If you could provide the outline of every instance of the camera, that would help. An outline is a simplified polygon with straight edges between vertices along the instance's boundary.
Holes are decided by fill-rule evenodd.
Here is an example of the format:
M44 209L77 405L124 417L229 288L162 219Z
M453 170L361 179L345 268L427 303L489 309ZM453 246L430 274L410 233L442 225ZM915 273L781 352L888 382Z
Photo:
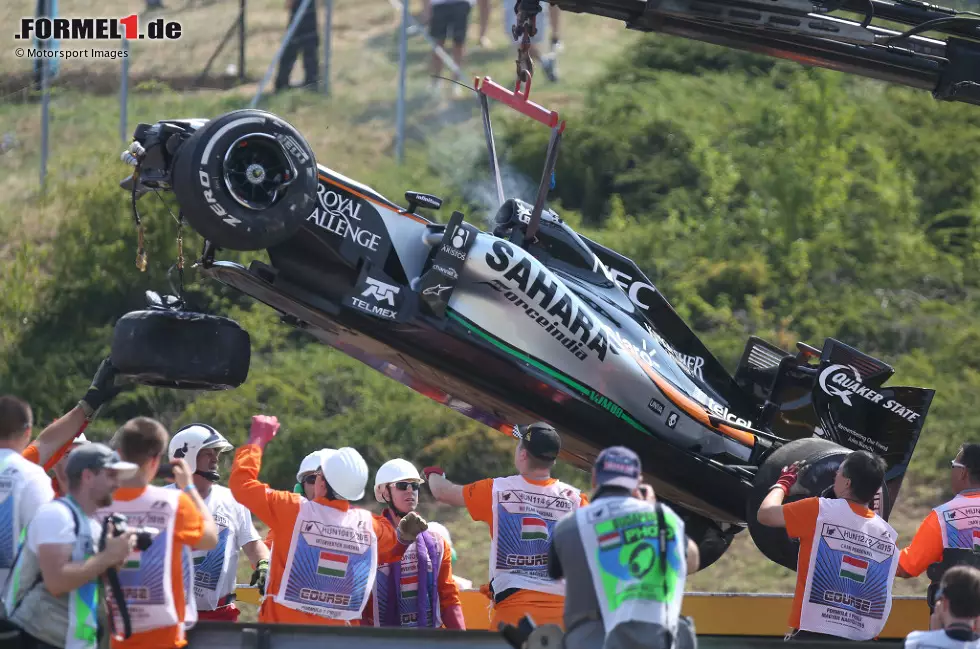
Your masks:
M156 528L140 527L130 527L126 516L118 513L108 514L103 522L103 539L111 523L114 529L113 536L117 537L127 533L132 532L136 534L136 540L135 547L140 551L144 551L148 549L160 531Z

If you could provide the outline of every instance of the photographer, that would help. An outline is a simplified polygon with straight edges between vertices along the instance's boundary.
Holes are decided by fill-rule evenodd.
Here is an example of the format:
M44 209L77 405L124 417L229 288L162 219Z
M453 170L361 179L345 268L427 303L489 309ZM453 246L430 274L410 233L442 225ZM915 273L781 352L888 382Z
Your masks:
M192 574L190 550L209 550L217 547L218 535L214 520L192 482L192 473L183 460L173 461L172 468L176 490L149 485L159 472L161 456L167 447L169 435L160 423L147 417L138 417L127 422L114 434L113 443L123 460L135 463L140 469L114 493L112 507L100 509L100 517L118 513L126 516L131 526L153 528L157 532L146 549L132 552L119 572L132 627L132 635L126 639L120 635L124 627L117 614L111 620L113 626L112 649L132 647L162 649L182 647L187 644L185 626L193 624L197 617L192 583L185 582L184 574Z
M626 447L616 446L603 449L592 468L593 495L590 503L556 524L549 548L548 573L554 579L565 579L567 590L563 617L565 634L562 645L568 649L618 649L622 647L657 649L697 647L691 621L680 615L687 576L698 570L698 548L686 534L683 520L668 506L658 502L651 488L641 483L641 462L636 453Z
M67 461L64 472L69 496L41 505L27 529L26 543L22 546L4 594L6 613L11 623L21 630L20 645L23 649L46 649L53 647L79 649L93 649L98 641L99 577L110 568L122 565L135 542L135 534L110 535L101 551L95 552L96 541L101 535L101 526L93 515L98 508L111 505L113 492L121 481L130 477L137 471L137 466L120 460L119 456L105 445L93 443L74 450ZM18 647L15 643L4 643L5 647Z

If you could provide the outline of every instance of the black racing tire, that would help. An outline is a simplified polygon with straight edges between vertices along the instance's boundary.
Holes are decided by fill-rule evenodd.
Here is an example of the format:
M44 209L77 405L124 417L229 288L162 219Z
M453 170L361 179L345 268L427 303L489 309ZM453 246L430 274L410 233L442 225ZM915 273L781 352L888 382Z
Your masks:
M799 541L789 538L784 528L775 528L761 525L756 518L759 507L773 485L779 477L783 467L798 461L806 461L806 466L785 500L784 504L819 495L833 484L835 472L850 450L829 440L813 437L792 441L779 448L764 461L757 473L747 504L746 519L753 542L764 555L774 562L795 571L799 550Z
M243 251L264 249L283 242L294 234L314 209L317 193L317 165L312 149L296 129L276 115L263 111L247 109L227 113L210 121L196 131L177 151L172 173L174 193L186 220L193 229L218 247ZM292 176L290 184L281 188L278 183Z
M240 386L247 379L250 363L250 338L247 332L233 320L216 316L180 311L146 310L127 313L116 322L111 349L111 361L120 374L144 385L192 390L227 390Z

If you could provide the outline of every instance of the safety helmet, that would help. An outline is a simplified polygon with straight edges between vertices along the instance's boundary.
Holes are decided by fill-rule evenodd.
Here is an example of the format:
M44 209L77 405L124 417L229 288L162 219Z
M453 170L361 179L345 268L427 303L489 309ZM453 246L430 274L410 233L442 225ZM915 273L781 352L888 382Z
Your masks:
M302 482L303 477L307 474L312 473L321 468L323 460L335 451L334 449L320 449L309 454L302 460L296 478L297 482Z
M449 530L441 523L433 521L429 521L427 530L444 538L450 549L451 561L454 562L457 560L457 554L453 544Z
M169 445L169 454L170 460L183 459L187 464L191 472L216 482L219 478L218 472L204 471L197 471L197 456L200 450L211 448L216 448L219 453L230 450L234 447L214 428L205 424L195 423L181 428L172 438Z
M321 466L326 482L340 498L350 501L356 501L362 499L369 476L368 468L364 459L356 449L349 447L344 447L326 455L325 459L321 460Z
M401 458L397 458L388 461L381 466L377 472L374 487L374 492L376 499L380 504L386 502L383 496L383 488L385 485L401 481L411 481L420 483L424 482L415 466L410 462Z

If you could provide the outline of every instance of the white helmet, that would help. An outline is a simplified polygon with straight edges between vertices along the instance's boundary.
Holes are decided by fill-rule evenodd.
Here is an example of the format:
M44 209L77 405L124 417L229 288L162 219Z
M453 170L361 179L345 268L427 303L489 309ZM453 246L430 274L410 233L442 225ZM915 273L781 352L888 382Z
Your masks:
M302 482L302 478L307 474L315 472L319 468L321 468L323 460L335 451L334 449L321 449L308 454L301 462L296 478L297 482Z
M453 547L451 536L447 528L441 523L433 521L429 521L427 531L440 535L447 542L452 550Z
M214 428L205 424L195 423L181 428L172 438L169 445L169 456L171 461L178 458L184 460L192 473L197 473L213 481L217 481L219 477L216 472L199 472L197 468L197 455L202 449L211 448L217 448L219 453L233 449L232 445Z
M79 433L72 441L72 447L88 443L89 441L83 433Z
M388 461L381 466L377 472L374 487L374 493L377 501L381 503L386 502L383 496L383 486L400 481L409 481L423 483L424 481L413 464L401 458L397 458Z
M367 464L358 451L350 447L344 447L326 455L320 463L327 483L339 497L349 501L356 501L362 499L369 475Z

